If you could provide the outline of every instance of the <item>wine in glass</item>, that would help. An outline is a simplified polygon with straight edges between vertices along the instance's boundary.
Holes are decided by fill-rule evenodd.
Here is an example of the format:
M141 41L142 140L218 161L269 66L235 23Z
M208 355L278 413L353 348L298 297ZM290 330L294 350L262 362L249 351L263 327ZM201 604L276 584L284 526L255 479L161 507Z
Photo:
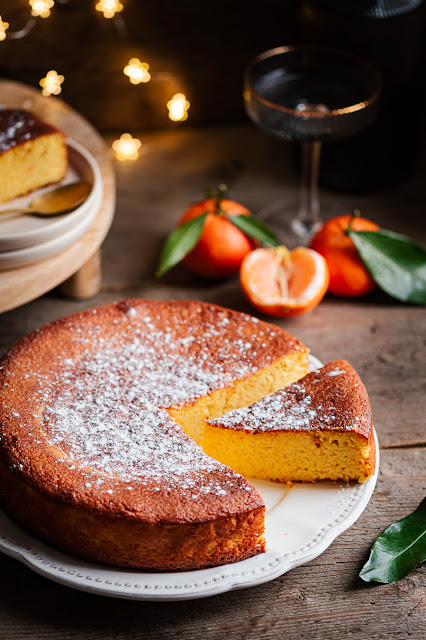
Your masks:
M246 111L251 119L264 130L282 139L302 142L302 175L298 213L291 221L291 228L298 237L308 238L321 224L318 188L320 153L322 142L338 140L355 134L372 122L378 111L378 101L381 91L381 76L371 65L357 56L344 52L317 46L302 45L279 47L262 53L249 63L244 75L244 99ZM268 217L275 218L279 214L279 227L285 226L283 212L272 205L268 209Z

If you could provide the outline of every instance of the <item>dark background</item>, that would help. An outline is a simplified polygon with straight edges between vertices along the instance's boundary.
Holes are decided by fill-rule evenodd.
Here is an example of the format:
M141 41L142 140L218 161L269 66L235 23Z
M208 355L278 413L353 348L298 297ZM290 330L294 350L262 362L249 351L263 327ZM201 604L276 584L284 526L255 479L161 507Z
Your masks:
M324 146L321 183L348 192L355 188L350 176L355 170L357 189L366 192L393 185L413 171L418 159L420 137L424 135L425 77L425 10L421 0L391 0L388 4L403 7L399 13L378 18L374 11L385 3L366 0L265 0L253 3L234 0L203 2L196 0L122 0L125 9L114 19L106 19L95 8L96 0L57 0L48 19L36 18L36 25L24 39L13 39L13 33L23 28L30 16L28 0L2 0L0 10L3 19L10 23L6 40L0 43L0 77L16 80L37 87L40 79L52 68L65 76L61 98L79 111L101 131L126 131L248 123L242 100L242 73L249 60L261 51L285 44L316 42L354 51L371 61L382 73L385 87L382 112L374 128L353 140ZM122 71L131 56L149 62L152 79L148 84L132 85ZM175 92L184 92L191 104L188 120L182 124L169 121L166 103ZM341 157L346 157L343 173Z

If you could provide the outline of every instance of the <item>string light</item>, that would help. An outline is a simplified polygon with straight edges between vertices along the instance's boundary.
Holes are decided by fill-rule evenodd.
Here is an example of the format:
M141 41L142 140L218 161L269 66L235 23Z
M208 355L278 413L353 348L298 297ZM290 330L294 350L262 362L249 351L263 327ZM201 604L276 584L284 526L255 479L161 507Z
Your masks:
M51 14L51 9L55 4L54 0L29 0L29 4L32 8L31 15L37 17L48 18Z
M181 93L176 93L167 103L167 107L169 111L169 118L173 121L182 121L186 120L188 116L187 112L190 106L190 104L185 95Z
M6 31L9 27L9 23L2 20L1 15L0 17L0 41L1 41L5 40L6 36Z
M9 28L9 22L3 21L0 14L0 41L7 39L18 39L23 38L30 32L37 22L34 17L48 18L51 14L51 10L55 5L55 0L28 0L33 18L28 19L25 27L18 31L5 33ZM120 139L113 142L113 147L119 160L135 160L139 155L139 150L141 146L141 141L134 138L129 134L123 134ZM136 58L131 58L122 71L129 79L131 83L135 85L149 82L152 78L149 72L149 64ZM121 16L115 15L120 13L124 7L120 0L96 0L95 9L99 12L103 13L104 17L110 19L115 17L114 24L119 31L123 31L127 34L125 22ZM176 122L188 119L188 110L191 104L183 93L176 93L167 103L168 115L169 119ZM64 81L64 76L59 74L55 70L51 70L38 82L42 88L42 95L46 97L60 94L62 90L61 86ZM156 80L163 79L171 75L164 72L156 73ZM70 0L56 0L62 4L66 3Z
M110 19L114 17L116 13L123 11L123 6L119 0L99 0L96 5L95 8L97 11L102 12L105 18Z
M132 137L130 133L125 133L120 136L120 139L113 141L112 147L116 154L118 161L135 160L139 157L139 150L142 144L140 140Z
M148 63L142 62L137 58L131 58L127 66L123 69L123 73L128 76L132 84L146 83L151 80L151 76L149 72L149 67Z
M54 70L50 70L45 77L41 79L39 83L42 88L42 95L46 97L52 95L56 95L60 94L62 90L61 85L64 80L64 76L59 74Z

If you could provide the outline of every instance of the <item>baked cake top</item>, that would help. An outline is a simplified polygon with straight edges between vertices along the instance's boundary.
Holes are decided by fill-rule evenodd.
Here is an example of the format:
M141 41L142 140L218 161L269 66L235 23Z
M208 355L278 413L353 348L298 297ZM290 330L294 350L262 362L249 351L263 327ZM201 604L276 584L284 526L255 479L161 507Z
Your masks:
M21 109L0 108L0 154L18 145L46 134L61 133L58 129L41 119L31 112Z
M372 416L367 392L364 385L356 372L350 364L343 360L336 360L329 363L288 386L263 398L250 406L232 411L208 423L216 426L247 431L252 433L275 431L297 431L310 432L319 430L340 431L353 431L367 438L370 436L372 427Z
M302 343L278 328L247 315L194 301L172 302L128 300L119 303L77 313L47 325L23 339L4 358L0 375L2 403L0 418L2 444L12 464L31 480L38 476L66 493L71 490L93 506L105 500L155 519L159 513L168 518L185 519L204 510L207 518L212 508L221 509L221 496L228 496L226 508L244 505L249 509L262 505L260 495L240 476L209 457L172 420L163 407L180 406L252 374L259 369L296 350L307 350ZM167 492L168 500L162 503L160 492ZM141 487L146 491L143 500L136 489Z

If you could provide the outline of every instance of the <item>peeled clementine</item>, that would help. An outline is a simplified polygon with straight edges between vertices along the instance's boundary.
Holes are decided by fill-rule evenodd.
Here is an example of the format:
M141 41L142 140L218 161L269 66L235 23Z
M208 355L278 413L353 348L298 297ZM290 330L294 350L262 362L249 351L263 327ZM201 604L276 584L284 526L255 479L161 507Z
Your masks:
M254 250L245 257L240 268L240 280L243 292L251 303L262 312L266 314L285 317L302 314L317 306L326 293L329 282L329 273L326 261L321 255L311 249L303 247L298 247L290 251L284 246L274 248L259 248Z
M375 283L364 265L352 240L346 232L350 221L352 230L357 231L376 231L380 228L373 221L357 216L344 215L329 219L310 241L310 247L320 253L326 259L330 273L330 282L328 291L334 294L345 297L354 297L366 294L375 288Z
M197 274L213 278L225 277L237 273L243 259L255 246L254 242L228 220L226 216L241 215L251 215L247 208L234 201L225 199L210 198L192 206L186 211L179 222L179 226L198 216L207 213L200 238L194 249L184 258L183 262L187 268Z

